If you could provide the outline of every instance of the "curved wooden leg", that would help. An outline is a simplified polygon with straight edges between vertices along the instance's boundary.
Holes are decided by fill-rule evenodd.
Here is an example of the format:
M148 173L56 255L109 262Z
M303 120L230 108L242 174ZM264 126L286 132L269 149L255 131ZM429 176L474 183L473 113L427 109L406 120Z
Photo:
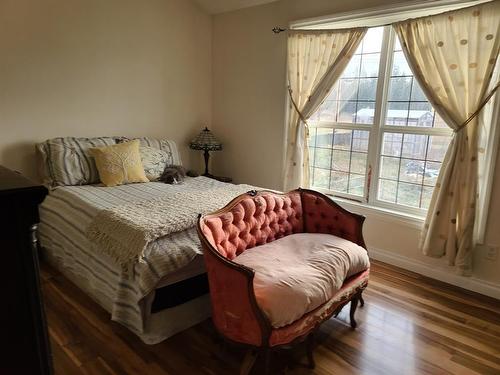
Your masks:
M365 303L363 298L362 295L362 291L359 295L360 307L363 307Z
M269 371L270 369L270 358L271 350L268 348L264 348L262 351L262 352L264 359L264 374L266 375L270 373Z
M311 332L308 336L306 340L306 346L308 362L308 366L310 369L314 369L315 367L315 363L313 355L314 339L313 333Z
M251 371L255 363L257 356L254 350L250 349L246 352L246 353L241 366L240 371L240 375L248 375Z
M353 329L357 328L357 324L354 317L355 313L359 300L359 293L352 298L352 299L350 303L350 324Z

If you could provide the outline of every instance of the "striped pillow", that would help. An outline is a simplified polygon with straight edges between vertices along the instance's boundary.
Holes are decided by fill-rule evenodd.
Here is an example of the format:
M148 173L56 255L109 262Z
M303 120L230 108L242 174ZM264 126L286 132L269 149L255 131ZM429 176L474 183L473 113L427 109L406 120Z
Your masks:
M48 140L36 146L40 164L40 171L44 184L50 187L73 185L82 185L99 183L100 179L94 159L89 152L90 148L115 145L115 138L111 137L82 138L68 137L62 137Z

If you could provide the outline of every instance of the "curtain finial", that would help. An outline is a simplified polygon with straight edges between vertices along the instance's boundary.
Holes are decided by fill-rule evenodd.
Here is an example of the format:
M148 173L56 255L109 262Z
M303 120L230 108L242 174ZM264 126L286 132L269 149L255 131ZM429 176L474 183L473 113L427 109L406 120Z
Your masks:
M276 26L271 30L276 34L278 34L287 30L286 28L282 28L278 26Z

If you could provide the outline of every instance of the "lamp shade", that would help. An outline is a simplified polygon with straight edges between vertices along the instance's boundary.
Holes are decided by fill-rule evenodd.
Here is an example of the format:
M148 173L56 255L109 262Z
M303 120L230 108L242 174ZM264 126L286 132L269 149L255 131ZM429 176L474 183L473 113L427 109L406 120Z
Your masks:
M214 135L210 131L207 127L201 131L196 138L191 141L189 145L190 148L195 150L216 151L222 150L222 143L216 139Z

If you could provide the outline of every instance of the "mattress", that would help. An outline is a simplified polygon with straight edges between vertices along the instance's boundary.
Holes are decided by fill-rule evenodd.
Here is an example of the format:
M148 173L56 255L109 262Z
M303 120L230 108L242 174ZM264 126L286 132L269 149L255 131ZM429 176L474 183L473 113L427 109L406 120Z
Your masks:
M201 248L195 227L179 232L170 234L149 244L145 250L144 255L134 266L133 276L124 273L118 264L97 249L86 237L86 229L100 210L114 207L118 205L149 199L174 192L224 187L225 183L204 177L186 178L184 184L172 185L156 182L108 187L93 185L59 187L51 191L40 207L39 239L47 260L109 312L112 319L126 326L138 335L145 343L156 343L175 333L208 317L209 313L208 296L199 297L182 305L152 314L150 310L155 297L155 289L173 284L200 274L204 272Z

